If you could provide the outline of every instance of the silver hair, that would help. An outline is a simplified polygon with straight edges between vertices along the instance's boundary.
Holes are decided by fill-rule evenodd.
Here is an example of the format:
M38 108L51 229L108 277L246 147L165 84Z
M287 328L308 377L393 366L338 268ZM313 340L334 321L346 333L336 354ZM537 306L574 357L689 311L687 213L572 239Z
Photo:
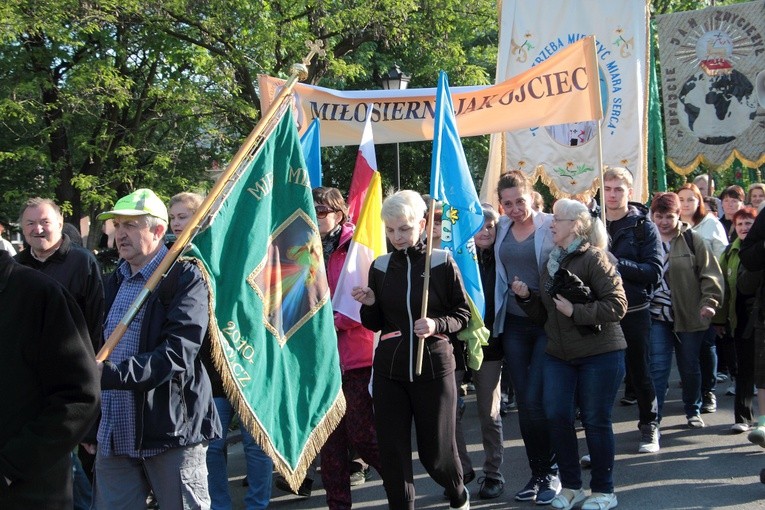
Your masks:
M21 223L24 213L27 209L32 208L40 207L44 205L47 205L51 207L60 221L63 226L63 215L61 210L54 200L47 198L35 197L27 200L23 206L20 212L19 217L19 223Z
M591 245L605 250L607 246L607 233L605 227L602 222L598 217L592 215L590 211L585 205L578 201L569 199L561 199L556 201L553 207L554 213L576 220L574 226L575 231L577 235L585 238Z
M146 214L145 217L147 225L151 230L155 229L157 225L163 225L166 234L168 230L168 223L162 219L151 215Z
M425 202L419 193L411 190L402 190L397 192L385 199L382 205L381 216L384 222L401 218L405 218L409 221L417 221L424 218L427 208Z
M499 214L494 208L491 204L486 203L482 203L481 205L484 218L484 222L489 221L497 222L499 218Z

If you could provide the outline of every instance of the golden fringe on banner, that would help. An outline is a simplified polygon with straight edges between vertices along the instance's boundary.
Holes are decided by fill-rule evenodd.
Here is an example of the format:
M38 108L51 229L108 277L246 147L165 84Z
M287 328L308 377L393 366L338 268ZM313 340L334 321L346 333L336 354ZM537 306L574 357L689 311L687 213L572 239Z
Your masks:
M527 176L533 184L539 179L547 186L555 199L566 198L570 198L580 200L586 203L588 201L594 196L599 188L599 177L595 179L589 188L579 193L573 195L566 191L563 191L558 188L554 181L545 170L543 165L538 165L533 173Z
M729 156L719 165L715 165L709 162L705 155L699 154L690 162L685 165L679 165L669 158L667 158L667 163L674 172L682 176L686 176L694 171L703 163L707 166L717 169L728 167L737 159L746 167L756 169L765 164L765 153L761 154L758 159L754 160L750 159L745 156L737 149L733 149Z
M273 461L277 472L283 476L293 490L297 491L304 479L311 464L318 454L331 433L337 428L346 411L346 402L341 388L335 401L328 410L321 422L312 432L301 454L298 464L294 471L274 447L269 436L255 416L251 408L241 394L237 383L231 373L218 331L213 295L210 291L209 296L208 311L210 318L210 325L209 329L212 351L212 356L215 367L221 375L226 393L238 415L241 422L252 435L256 442ZM194 263L200 270L210 290L210 276L203 264L197 258L183 258Z

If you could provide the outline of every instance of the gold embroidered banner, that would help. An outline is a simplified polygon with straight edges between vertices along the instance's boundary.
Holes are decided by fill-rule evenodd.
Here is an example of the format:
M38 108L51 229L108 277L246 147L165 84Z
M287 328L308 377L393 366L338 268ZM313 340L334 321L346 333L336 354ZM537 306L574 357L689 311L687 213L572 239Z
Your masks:
M647 199L646 140L648 75L646 71L648 59L647 34L648 0L547 0L534 2L526 0L503 0L501 4L497 75L497 81L544 64L584 36L594 34L597 40L596 46L603 114L601 123L602 161L606 165L627 167L634 175L634 196L639 200ZM547 127L536 126L492 136L489 160L481 191L482 200L492 200L500 173L509 170L520 170L534 179L540 176L556 196L593 193L599 182L599 157L598 122L569 122Z
M601 106L597 99L598 73L595 61L595 42L593 37L585 37L534 68L494 86L482 87L453 87L451 91L460 135L466 137L546 125L593 120L601 118ZM300 130L305 130L314 118L320 119L321 146L356 145L361 138L371 102L374 143L386 143L433 140L436 88L400 90L340 91L297 83L294 88L293 110ZM284 83L281 79L259 75L261 107L265 111Z
M729 166L735 157L751 168L765 164L765 109L758 106L756 76L765 66L765 1L758 1L657 16L667 151L667 162L675 172L685 175L695 170L702 161L714 166Z

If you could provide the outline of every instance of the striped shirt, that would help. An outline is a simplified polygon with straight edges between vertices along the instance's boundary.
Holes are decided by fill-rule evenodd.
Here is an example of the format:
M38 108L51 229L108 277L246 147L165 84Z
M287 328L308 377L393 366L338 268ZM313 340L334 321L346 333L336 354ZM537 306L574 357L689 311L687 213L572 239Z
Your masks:
M128 456L134 458L148 457L161 453L165 449L136 449L136 399L141 393L128 390L103 390L101 404L102 416L97 437L100 454L106 456ZM132 275L128 262L123 261L117 269L123 278L113 303L107 315L104 331L105 339L110 336L147 281L167 252L167 248L163 245L155 257L139 271ZM145 314L146 307L142 306L128 327L126 332L108 359L116 365L139 353L141 325Z

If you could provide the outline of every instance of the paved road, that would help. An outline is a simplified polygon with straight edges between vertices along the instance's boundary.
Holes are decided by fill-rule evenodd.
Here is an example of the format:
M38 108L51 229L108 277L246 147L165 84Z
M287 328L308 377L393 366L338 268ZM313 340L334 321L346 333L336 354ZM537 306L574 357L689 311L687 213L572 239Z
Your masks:
M746 441L746 434L731 435L733 397L724 395L727 383L718 386L718 412L702 415L707 425L705 429L693 430L686 426L676 372L675 371L665 406L660 453L638 454L637 408L621 406L617 401L614 410L616 446L615 484L620 509L702 509L765 508L765 486L759 482L759 472L765 465L765 450ZM512 413L504 418L505 443L503 472L507 481L505 494L494 500L473 499L470 506L475 509L521 509L540 508L529 502L516 502L512 495L523 486L530 476L519 431L517 413ZM271 508L291 510L326 508L324 491L317 473L311 498L301 498L274 488ZM417 508L448 508L441 489L426 475L415 453L416 499ZM468 394L464 420L468 448L479 478L482 464L482 450L474 395ZM379 475L375 473L372 479L353 489L354 508L386 508L386 500ZM245 493L241 481L244 476L244 467L241 445L236 445L229 452L231 488L236 510L245 508L242 502ZM580 452L586 452L584 433L580 432ZM472 494L478 494L478 485L474 480L468 487ZM589 475L585 474L585 488L589 482Z

